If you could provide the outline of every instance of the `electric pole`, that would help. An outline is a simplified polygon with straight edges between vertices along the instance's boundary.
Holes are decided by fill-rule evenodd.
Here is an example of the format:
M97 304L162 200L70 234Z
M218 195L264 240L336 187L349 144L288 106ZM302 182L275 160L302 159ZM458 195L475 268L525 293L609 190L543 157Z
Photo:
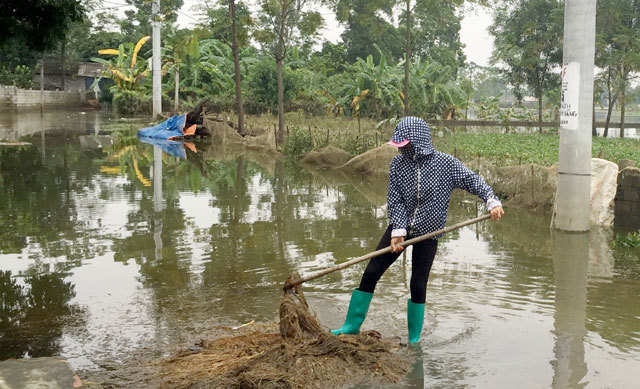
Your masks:
M594 55L595 57L595 32L596 0L565 0L563 58L560 119L560 134L558 180L552 223L553 228L566 231L588 231L590 227L591 150L592 146L591 130L592 124Z
M158 114L162 112L161 89L161 55L160 51L161 47L160 36L160 23L159 19L160 5L160 0L154 0L152 4L152 53L153 57L152 62L153 99L152 115L154 120L158 118Z

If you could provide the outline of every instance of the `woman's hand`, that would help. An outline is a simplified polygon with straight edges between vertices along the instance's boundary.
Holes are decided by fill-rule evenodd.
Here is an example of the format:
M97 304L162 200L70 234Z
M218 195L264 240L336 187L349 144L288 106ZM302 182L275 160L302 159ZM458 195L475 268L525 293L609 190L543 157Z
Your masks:
M404 248L398 245L404 242L404 237L400 236L401 237L395 237L391 238L391 252L394 253L401 252L403 249Z
M491 218L494 222L495 221L501 218L504 214L504 212L501 206L497 206L493 208L492 208L490 212Z

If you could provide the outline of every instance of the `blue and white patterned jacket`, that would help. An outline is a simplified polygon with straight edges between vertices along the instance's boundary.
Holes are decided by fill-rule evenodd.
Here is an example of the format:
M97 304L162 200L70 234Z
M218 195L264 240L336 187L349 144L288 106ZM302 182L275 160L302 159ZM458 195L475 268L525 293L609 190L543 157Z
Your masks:
M390 165L390 178L387 202L389 219L392 226L392 237L403 236L415 237L444 228L451 194L454 188L460 188L478 196L484 201L488 210L501 205L490 186L486 184L482 178L462 164L459 160L448 154L437 151L432 146L430 131L426 122L422 119L414 117L405 117L396 125L391 141L398 143L408 140L410 144L400 149L400 154L394 157Z

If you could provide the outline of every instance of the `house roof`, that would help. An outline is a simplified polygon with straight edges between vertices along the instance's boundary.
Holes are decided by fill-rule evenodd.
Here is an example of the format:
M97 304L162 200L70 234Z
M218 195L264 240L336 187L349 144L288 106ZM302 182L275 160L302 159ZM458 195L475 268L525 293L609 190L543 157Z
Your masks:
M78 70L77 75L84 77L99 77L104 67L102 64L88 62L78 63Z
M98 77L103 69L103 65L91 62L82 62L78 63L66 63L64 71L66 75L70 76L91 77ZM59 61L44 61L44 73L47 75L62 75L62 68ZM39 66L35 72L40 72Z

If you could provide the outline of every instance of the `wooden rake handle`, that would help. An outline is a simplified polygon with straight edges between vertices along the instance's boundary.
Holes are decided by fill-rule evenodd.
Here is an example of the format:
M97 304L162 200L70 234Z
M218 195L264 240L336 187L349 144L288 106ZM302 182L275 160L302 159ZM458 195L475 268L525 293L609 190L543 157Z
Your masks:
M303 283L349 267L353 265L370 259L385 253L391 252L391 245L382 249L378 250L337 265L307 276L299 278L296 280L287 280L283 288L285 291ZM453 225L439 230L407 240L398 245L404 248L414 244L454 230L489 219L491 217L490 213L482 216L462 222Z

